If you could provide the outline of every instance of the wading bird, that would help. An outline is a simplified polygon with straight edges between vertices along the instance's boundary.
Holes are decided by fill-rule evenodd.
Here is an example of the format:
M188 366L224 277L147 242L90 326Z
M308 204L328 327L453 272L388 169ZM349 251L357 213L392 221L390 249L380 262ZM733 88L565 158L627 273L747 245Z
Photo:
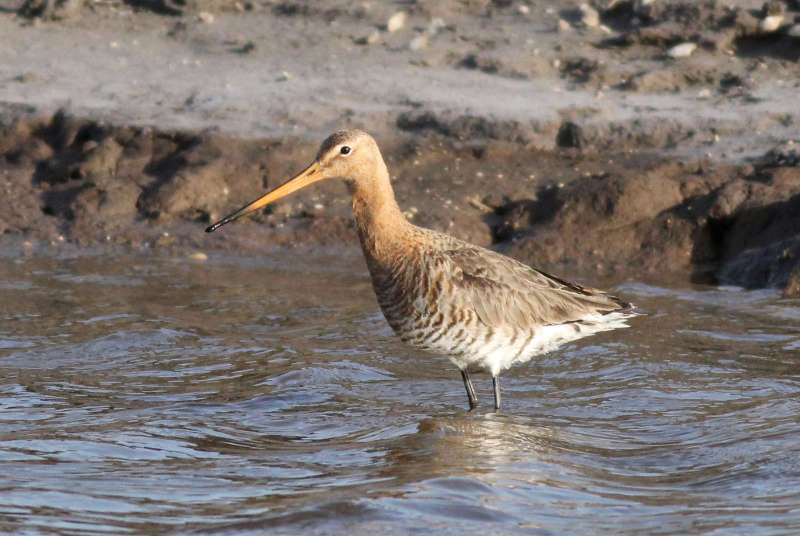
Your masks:
M635 315L632 305L604 292L565 281L495 252L465 242L445 234L416 226L406 220L396 202L388 171L376 142L370 135L357 129L335 132L323 142L313 163L296 176L206 229L209 232L318 181L337 178L345 181L352 196L352 209L362 247L379 305L388 323L404 342L423 350L448 357L459 368L467 393L470 410L479 404L469 372L486 371L493 377L494 407L499 410L501 403L499 375L503 370L572 341L603 331L627 327L626 320Z

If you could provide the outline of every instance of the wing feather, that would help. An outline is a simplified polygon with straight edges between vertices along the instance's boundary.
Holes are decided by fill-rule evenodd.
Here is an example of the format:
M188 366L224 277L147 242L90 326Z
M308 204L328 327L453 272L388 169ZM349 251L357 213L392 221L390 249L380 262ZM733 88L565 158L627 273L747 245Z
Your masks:
M578 321L588 316L626 309L632 305L602 291L574 284L534 269L515 260L491 251L464 243L463 247L436 251L437 261L453 275L454 291L460 304L472 309L485 325L497 328L506 326L521 329L529 329L544 325L559 324Z

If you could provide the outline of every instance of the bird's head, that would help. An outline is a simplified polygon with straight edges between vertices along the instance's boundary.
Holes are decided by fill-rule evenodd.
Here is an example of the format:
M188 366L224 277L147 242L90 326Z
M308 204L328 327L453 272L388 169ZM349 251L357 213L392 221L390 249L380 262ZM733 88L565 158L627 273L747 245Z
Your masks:
M305 170L238 210L220 220L207 228L205 232L211 232L228 223L262 208L292 193L316 182L328 179L343 179L352 190L362 187L369 187L369 182L376 179L376 171L384 165L377 143L369 134L359 130L342 130L332 134L322 143L315 159Z

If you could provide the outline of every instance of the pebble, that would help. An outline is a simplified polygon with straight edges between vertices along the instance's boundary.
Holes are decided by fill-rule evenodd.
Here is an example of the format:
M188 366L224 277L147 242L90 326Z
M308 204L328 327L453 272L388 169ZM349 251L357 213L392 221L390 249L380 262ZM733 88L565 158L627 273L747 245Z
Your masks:
M285 71L281 71L281 72L276 79L276 81L282 82L283 81L287 81L291 79L291 75L289 72Z
M426 30L429 35L433 36L446 27L446 24L443 18L435 17L430 22Z
M700 99L706 99L711 97L711 90L708 88L704 88L698 92L697 97Z
M373 45L378 43L381 38L380 31L376 30L372 32L367 36L357 38L355 41L356 44L365 45Z
M405 24L407 16L405 12L400 11L393 14L387 21L386 28L389 33L393 33L403 28Z
M787 34L788 35L795 38L800 38L800 24L795 24L788 29Z
M409 45L409 49L413 51L418 51L427 47L428 43L428 39L426 35L422 34L412 39Z
M777 30L781 25L785 17L781 14L777 15L770 15L761 20L759 24L759 28L762 33L771 33Z
M581 22L587 27L593 28L598 26L600 24L600 20L598 12L588 4L584 3L579 6L581 14Z
M685 58L691 56L694 51L695 51L697 47L696 43L686 42L675 46L671 48L667 51L667 56L674 58Z
M241 54L248 54L252 52L256 49L256 44L252 41L248 40L241 46L235 49L234 48L234 52Z
M199 21L205 24L211 24L215 22L215 18L213 14L209 12L203 11L202 11L198 13L197 17Z
M558 22L558 32L562 33L571 31L572 27L571 26L567 21L563 19L559 19Z
M206 261L208 258L207 254L203 252L193 252L188 256L190 260L202 262Z
M482 201L476 197L472 198L467 198L468 204L482 212L489 213L494 212L494 209L487 205Z
M517 8L518 13L522 15L527 15L531 12L530 11L529 7L526 5L519 5Z
M35 73L28 72L24 72L14 77L14 81L22 83L28 83L36 81L38 78Z

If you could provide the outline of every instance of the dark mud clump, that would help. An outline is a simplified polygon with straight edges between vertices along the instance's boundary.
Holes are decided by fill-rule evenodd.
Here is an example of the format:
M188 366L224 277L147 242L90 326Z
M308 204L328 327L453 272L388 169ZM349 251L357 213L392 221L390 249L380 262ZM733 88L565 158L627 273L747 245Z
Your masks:
M581 272L650 274L654 279L684 273L694 282L738 284L746 287L787 286L792 272L800 266L800 168L793 166L775 166L762 162L755 165L735 166L702 162L688 164L666 160L645 171L626 175L598 174L563 187L546 189L534 200L517 209L510 224L515 229L507 251L517 257Z

